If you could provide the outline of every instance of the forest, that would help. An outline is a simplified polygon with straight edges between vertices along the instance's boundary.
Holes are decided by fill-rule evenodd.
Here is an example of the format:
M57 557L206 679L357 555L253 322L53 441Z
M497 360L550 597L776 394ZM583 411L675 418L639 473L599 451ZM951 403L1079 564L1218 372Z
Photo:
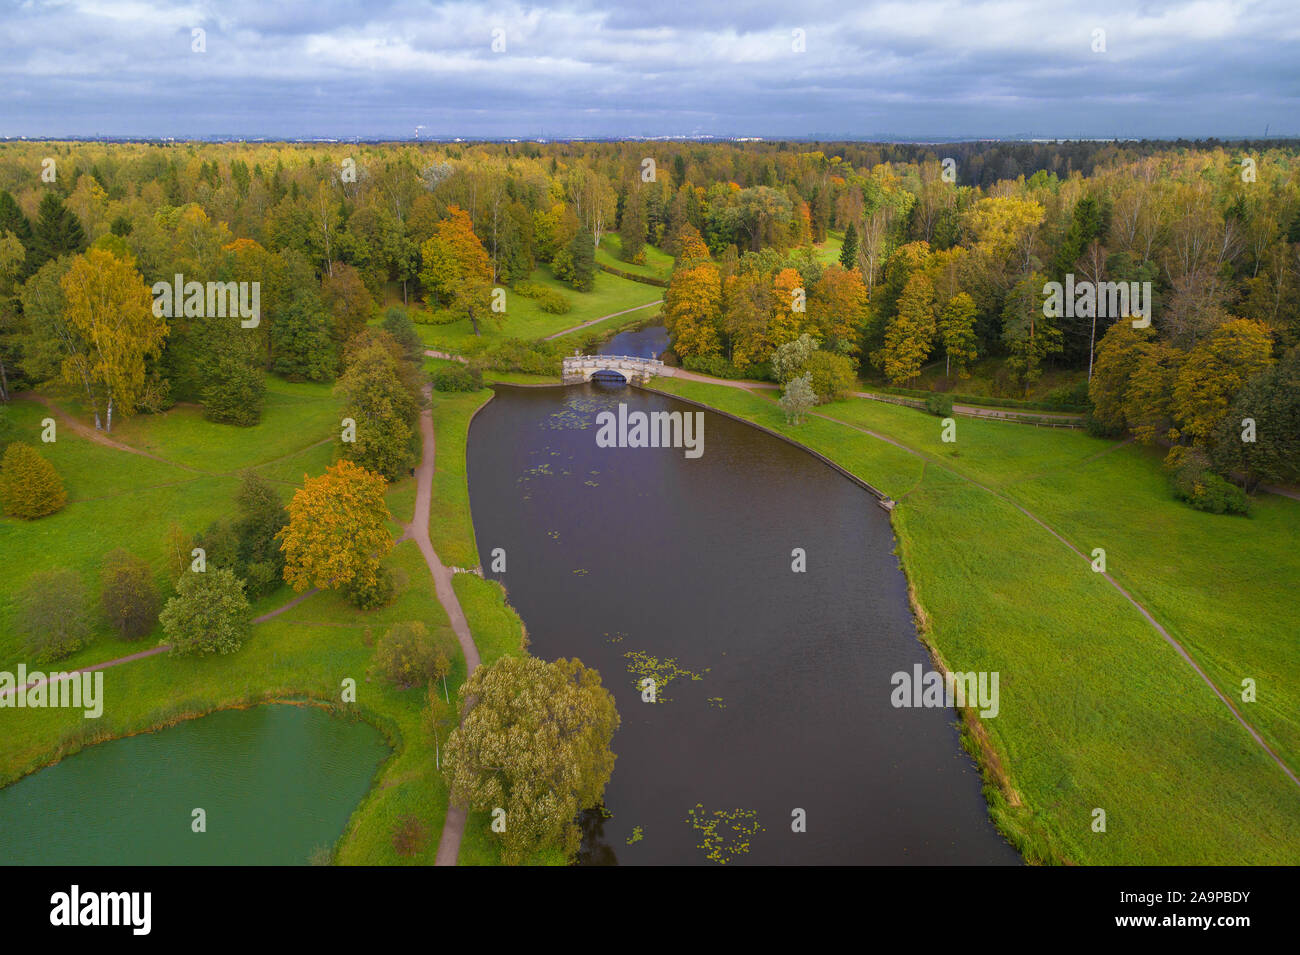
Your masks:
M110 432L115 420L192 401L212 420L250 426L260 419L267 372L291 381L343 381L350 343L379 316L412 357L452 321L513 338L510 295L530 299L545 313L564 314L572 303L553 283L582 295L600 271L634 278L649 256L672 257L661 311L672 340L669 360L710 376L788 381L791 347L819 402L841 397L862 381L888 388L963 393L977 365L991 399L1037 399L1086 414L1090 430L1168 446L1175 484L1194 504L1215 510L1243 508L1240 490L1299 478L1296 344L1300 341L1300 187L1296 143L971 143L933 146L813 143L668 143L286 144L28 143L0 144L0 399L30 389L62 388ZM1150 283L1150 328L1107 316L1054 317L1043 303L1049 283ZM257 322L242 321L236 309L158 308L159 289L183 281L238 289L259 294ZM557 349L528 340L513 345L537 359L527 370L551 368ZM408 457L388 448L380 473L396 474Z

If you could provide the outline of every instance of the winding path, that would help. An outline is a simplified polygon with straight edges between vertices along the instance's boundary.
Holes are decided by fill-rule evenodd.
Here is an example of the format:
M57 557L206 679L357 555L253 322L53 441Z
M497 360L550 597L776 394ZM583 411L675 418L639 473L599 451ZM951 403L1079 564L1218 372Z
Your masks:
M431 408L421 412L420 427L422 442L422 457L417 472L417 496L413 520L405 527L405 536L415 540L433 577L438 598L446 612L465 658L467 679L480 664L480 657L467 621L454 590L451 571L441 563L432 546L428 530L432 496L432 484L435 468L435 439ZM437 853L435 865L456 866L466 822L466 811L449 803ZM425 386L426 399L431 393L431 387Z
M605 315L591 320L578 325L544 337L542 340L553 340L600 323L608 319L662 304L663 300L659 299L648 303Z

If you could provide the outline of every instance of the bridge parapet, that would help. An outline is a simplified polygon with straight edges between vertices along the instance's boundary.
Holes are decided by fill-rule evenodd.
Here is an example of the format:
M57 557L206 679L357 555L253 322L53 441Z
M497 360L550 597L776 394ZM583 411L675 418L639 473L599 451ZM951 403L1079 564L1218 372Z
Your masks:
M595 355L577 355L563 358L563 380L567 383L575 383L581 381L589 381L598 372L604 371L617 373L630 383L644 382L657 375L671 374L661 360L631 356Z

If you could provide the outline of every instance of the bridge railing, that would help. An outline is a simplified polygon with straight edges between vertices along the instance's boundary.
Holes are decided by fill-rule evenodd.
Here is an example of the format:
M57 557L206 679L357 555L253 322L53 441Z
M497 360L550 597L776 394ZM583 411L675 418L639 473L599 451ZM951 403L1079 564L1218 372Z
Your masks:
M569 356L562 359L566 363L605 362L622 361L659 366L664 364L663 360L632 356L604 355L585 356Z

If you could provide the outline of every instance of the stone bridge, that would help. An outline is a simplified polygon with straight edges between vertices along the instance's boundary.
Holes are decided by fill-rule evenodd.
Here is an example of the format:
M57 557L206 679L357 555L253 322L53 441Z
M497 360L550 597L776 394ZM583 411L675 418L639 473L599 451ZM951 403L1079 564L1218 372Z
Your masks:
M564 383L589 382L596 373L617 374L630 383L642 383L657 375L672 375L671 368L667 368L661 360L627 356L597 355L564 357L562 370Z

